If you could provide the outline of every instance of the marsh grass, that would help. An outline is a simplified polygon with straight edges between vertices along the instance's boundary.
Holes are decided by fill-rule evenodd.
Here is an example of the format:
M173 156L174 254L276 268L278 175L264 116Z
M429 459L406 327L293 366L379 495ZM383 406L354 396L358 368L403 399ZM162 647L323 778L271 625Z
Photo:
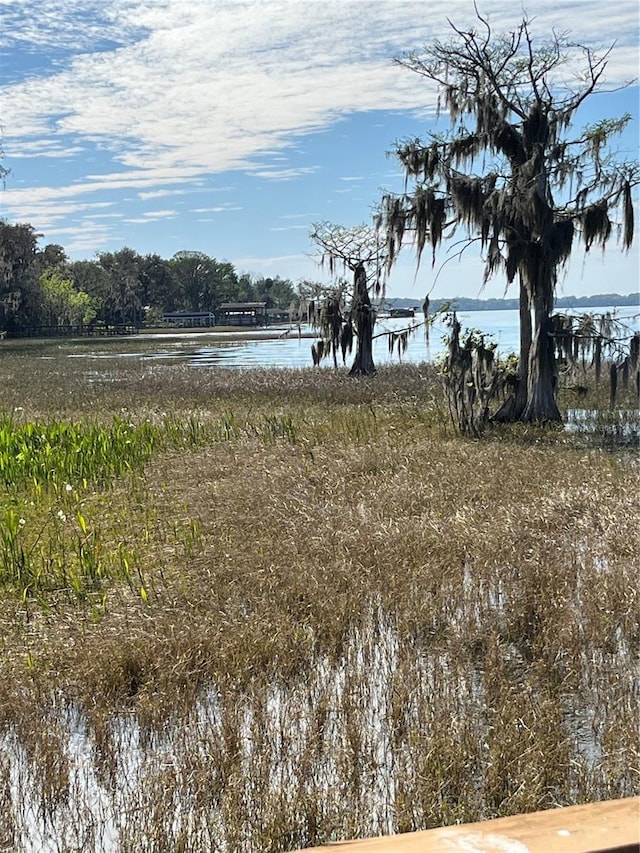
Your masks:
M8 473L0 500L1 595L0 700L0 840L14 850L283 851L340 838L400 831L638 793L638 467L628 448L584 445L583 437L558 430L498 428L478 443L453 434L432 371L406 364L357 383L331 371L201 371L106 361L98 374L73 360L14 354L0 362L6 409L4 447L26 447L2 463Z

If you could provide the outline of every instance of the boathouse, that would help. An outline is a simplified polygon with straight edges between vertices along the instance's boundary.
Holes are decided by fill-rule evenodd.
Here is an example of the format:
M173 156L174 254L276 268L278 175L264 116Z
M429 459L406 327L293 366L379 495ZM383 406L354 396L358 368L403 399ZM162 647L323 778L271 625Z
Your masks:
M183 328L201 328L214 327L216 320L215 315L211 312L169 312L162 315L163 322L169 326Z
M219 325L236 326L263 326L267 325L268 319L266 302L232 302L228 303L223 303L218 307L216 316Z

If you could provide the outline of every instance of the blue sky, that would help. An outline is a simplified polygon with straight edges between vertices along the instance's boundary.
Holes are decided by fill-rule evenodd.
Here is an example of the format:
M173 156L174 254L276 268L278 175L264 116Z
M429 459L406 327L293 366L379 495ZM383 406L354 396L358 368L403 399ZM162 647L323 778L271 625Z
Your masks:
M392 58L450 33L447 17L463 27L473 23L472 0L204 0L0 0L0 120L5 166L11 169L0 197L0 216L11 222L30 222L42 236L41 243L61 243L73 260L127 247L168 257L184 248L233 262L239 272L321 280L327 278L314 261L308 235L311 222L326 220L347 226L368 222L382 191L403 187L397 164L386 155L395 140L446 128L445 120L435 121L436 91L422 79L394 65ZM569 31L575 41L599 48L616 43L607 68L606 87L611 90L638 76L639 11L636 0L605 4L588 0L533 0L523 5L538 35ZM389 296L503 296L506 284L498 277L481 292L482 264L477 254L439 268L447 253L442 251L434 269L425 261L416 277L413 251L405 249L387 287ZM606 253L576 251L559 292L568 295L634 291L639 285L638 233L633 250L625 256L613 240ZM584 123L630 111L634 120L619 142L626 157L638 157L638 82L628 89L592 98L581 116ZM496 31L515 28L522 13L521 5L485 0L479 7Z

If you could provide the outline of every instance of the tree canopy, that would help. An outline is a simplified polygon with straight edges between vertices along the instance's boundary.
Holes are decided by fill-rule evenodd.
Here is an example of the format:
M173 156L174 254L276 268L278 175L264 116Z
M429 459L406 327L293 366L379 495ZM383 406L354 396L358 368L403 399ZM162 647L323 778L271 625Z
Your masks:
M466 232L460 252L473 243L480 244L484 258L484 281L501 270L510 284L517 278L520 286L521 343L518 390L506 411L508 417L540 421L561 419L555 399L555 370L552 311L558 276L580 237L587 251L596 246L604 249L614 235L613 218L619 212L622 250L630 248L634 227L632 190L640 180L639 163L619 160L611 149L611 139L624 129L631 116L604 120L571 134L578 111L588 97L603 89L609 51L597 52L558 34L536 42L530 22L525 16L514 32L497 35L478 13L478 28L463 30L452 24L452 38L431 43L422 51L397 60L398 64L438 87L438 106L449 113L449 131L399 142L394 150L407 178L405 193L384 195L376 222L386 243L389 273L402 246L410 241L416 248L418 265L426 245L431 245L433 262L439 245L461 228ZM578 59L581 71L572 75L570 70Z
M347 227L326 222L313 223L310 237L320 251L320 264L327 267L335 282L322 296L316 320L323 334L323 340L314 345L313 356L315 364L330 352L337 366L337 353L340 349L344 360L356 339L356 354L350 372L354 376L371 374L375 372L373 357L373 333L375 322L375 314L371 299L371 294L379 295L384 289L384 271L387 261L386 249L375 229L365 224L353 227ZM341 273L352 273L353 281L351 287Z
M51 244L38 248L39 236L28 223L12 225L0 220L0 330L16 334L26 327L92 323L141 325L148 318L161 318L163 313L177 311L215 311L221 303L232 301L265 301L270 306L288 309L297 294L292 282L279 276L269 278L238 274L231 262L218 260L200 252L182 251L167 260L156 254L141 255L129 246L112 252L100 252L95 260L70 261L61 245Z

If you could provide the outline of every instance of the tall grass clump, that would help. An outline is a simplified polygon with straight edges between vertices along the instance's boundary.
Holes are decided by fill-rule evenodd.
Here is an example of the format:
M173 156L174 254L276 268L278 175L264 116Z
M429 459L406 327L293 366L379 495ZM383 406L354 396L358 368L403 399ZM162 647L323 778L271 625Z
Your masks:
M13 385L5 403L13 431L28 448L24 472L0 479L1 631L0 659L0 837L10 850L283 851L344 838L402 831L639 793L638 647L637 462L628 447L593 446L567 431L496 427L476 441L454 433L436 377L428 367L396 366L356 384L331 371L144 371L113 361L101 379L64 362L50 397ZM112 464L99 444L110 439L126 459ZM63 445L88 447L84 463Z
M17 423L9 416L0 419L0 479L6 487L22 488L30 481L40 486L89 481L102 484L133 469L142 467L152 454L158 430L147 421L135 426L116 416L109 425L55 422Z

